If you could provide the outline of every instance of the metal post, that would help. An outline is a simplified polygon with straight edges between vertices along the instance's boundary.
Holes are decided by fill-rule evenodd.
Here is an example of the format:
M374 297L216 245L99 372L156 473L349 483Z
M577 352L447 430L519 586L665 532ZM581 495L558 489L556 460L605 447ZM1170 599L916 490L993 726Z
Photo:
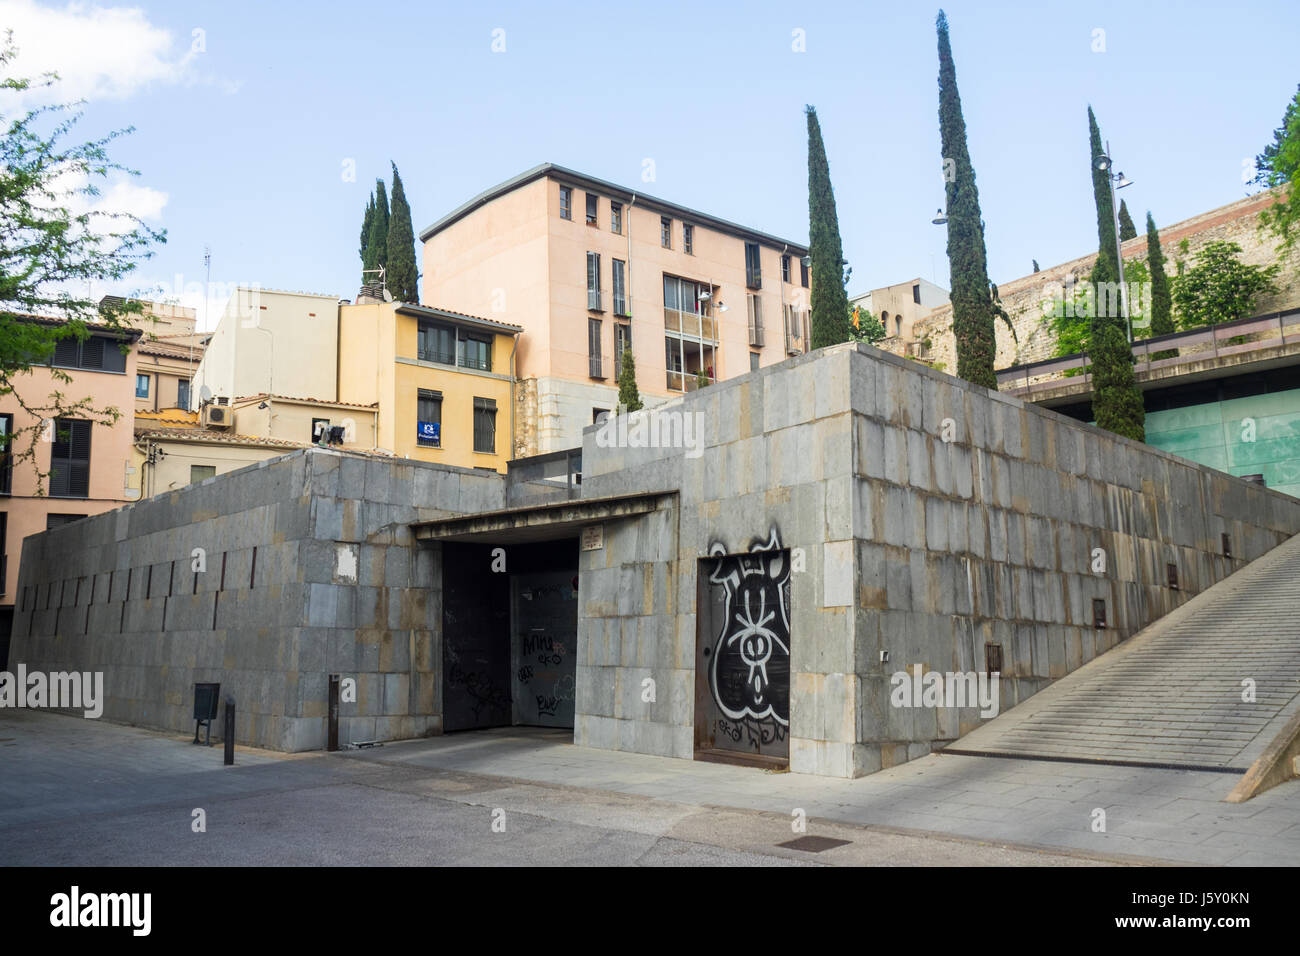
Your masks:
M328 724L328 739L327 748L329 752L339 751L338 737L339 719L340 675L332 673L329 677Z
M1117 263L1119 274L1121 306L1126 322L1128 340L1131 345L1133 341L1133 334L1128 304L1122 255L1122 243L1119 233L1119 225L1116 200L1115 180L1109 166L1106 173L1110 187L1110 193L1112 201L1112 210L1116 239ZM1109 156L1109 148L1106 152Z
M234 764L235 711L235 701L233 696L227 696L226 701L224 721L224 765L229 766Z

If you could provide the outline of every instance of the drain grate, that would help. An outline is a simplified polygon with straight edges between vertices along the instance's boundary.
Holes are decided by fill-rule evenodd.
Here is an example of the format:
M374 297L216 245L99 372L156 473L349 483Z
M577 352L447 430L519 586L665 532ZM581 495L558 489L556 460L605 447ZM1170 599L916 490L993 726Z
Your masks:
M776 845L781 848L788 848L813 853L819 853L839 846L848 845L851 841L818 836L807 835Z

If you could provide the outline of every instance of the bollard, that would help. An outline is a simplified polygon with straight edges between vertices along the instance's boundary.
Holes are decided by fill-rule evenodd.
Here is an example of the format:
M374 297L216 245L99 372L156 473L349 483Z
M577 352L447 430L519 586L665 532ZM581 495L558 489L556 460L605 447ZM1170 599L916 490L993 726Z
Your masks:
M328 734L327 749L331 752L338 751L339 708L340 686L340 676L332 674L329 678L328 723Z
M235 709L235 701L233 696L228 696L226 700L224 724L224 765L229 766L234 764Z

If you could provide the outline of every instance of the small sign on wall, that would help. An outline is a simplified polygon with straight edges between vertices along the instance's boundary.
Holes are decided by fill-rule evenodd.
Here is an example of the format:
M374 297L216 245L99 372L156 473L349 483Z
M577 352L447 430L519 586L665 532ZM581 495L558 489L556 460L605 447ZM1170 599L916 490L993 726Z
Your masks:
M440 422L417 421L417 437L419 441L430 442L437 444L440 443Z
M603 549L603 525L598 524L596 525L587 526L582 529L581 544L581 550L586 551L590 551Z

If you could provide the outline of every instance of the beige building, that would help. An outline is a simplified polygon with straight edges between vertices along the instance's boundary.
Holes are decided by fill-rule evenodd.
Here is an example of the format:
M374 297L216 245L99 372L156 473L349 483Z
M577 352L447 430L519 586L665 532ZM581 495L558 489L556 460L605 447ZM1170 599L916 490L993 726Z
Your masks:
M640 393L648 406L694 388L700 371L712 380L728 378L807 350L808 278L807 247L551 164L540 165L479 195L422 231L424 301L523 328L518 347L514 457L571 448L581 442L581 429L616 406L622 350L632 348Z
M915 324L927 318L934 310L949 303L949 291L927 280L916 278L909 281L875 289L850 299L850 305L871 311L880 321L887 335L881 347L895 352L900 350L891 346L897 343L910 343L914 341L913 331Z
M198 409L204 387L214 400L225 399L227 405L237 397L266 393L329 401L336 400L338 296L245 287L239 287L231 297L209 338L191 390L190 409Z
M305 447L310 443L259 437L249 437L207 429L159 426L147 420L137 421L132 452L133 478L141 498L151 497Z

